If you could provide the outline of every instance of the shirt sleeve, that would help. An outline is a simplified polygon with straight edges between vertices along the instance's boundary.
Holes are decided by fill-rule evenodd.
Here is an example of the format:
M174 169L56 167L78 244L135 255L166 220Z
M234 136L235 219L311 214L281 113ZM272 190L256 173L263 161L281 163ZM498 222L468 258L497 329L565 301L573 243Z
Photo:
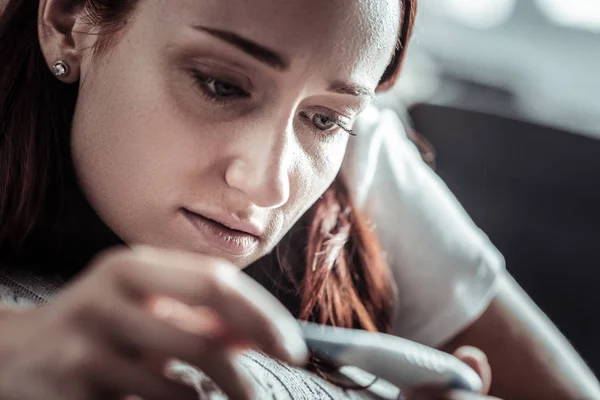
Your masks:
M444 183L422 160L416 148L408 137L395 111L370 108L362 114L355 126L358 135L350 140L342 170L356 202L374 225L394 277L397 288L393 324L394 334L431 346L439 347L473 322L483 313L496 293L497 278L505 266L503 257L484 234L473 222Z

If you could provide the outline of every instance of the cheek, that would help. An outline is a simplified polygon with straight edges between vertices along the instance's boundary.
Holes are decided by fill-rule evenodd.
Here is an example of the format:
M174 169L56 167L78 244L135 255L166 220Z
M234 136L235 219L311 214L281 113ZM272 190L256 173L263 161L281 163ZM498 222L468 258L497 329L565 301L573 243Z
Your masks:
M332 183L339 172L343 160L347 142L347 139L341 139L333 143L317 146L313 146L304 149L306 161L297 165L291 172L291 177L292 187L290 199L290 203L294 204L294 208L301 208L301 215L312 206Z
M104 187L114 190L134 181L136 177L147 175L162 161L158 157L160 149L168 150L154 133L162 127L153 126L148 118L153 113L148 111L152 105L142 101L132 101L132 97L139 93L135 90L135 86L129 83L125 86L114 84L109 80L103 85L97 85L93 82L88 82L82 87L74 119L72 137L72 147L76 170L85 186Z
M207 143L201 142L204 135L197 134L179 114L176 107L165 92L155 72L141 66L109 64L103 72L90 74L81 88L73 124L72 139L72 149L74 165L85 195L103 220L124 239L154 232L157 224L167 224L185 191L192 190L194 180L210 166L216 153ZM113 60L128 59L114 56ZM96 76L102 76L102 81L96 80Z

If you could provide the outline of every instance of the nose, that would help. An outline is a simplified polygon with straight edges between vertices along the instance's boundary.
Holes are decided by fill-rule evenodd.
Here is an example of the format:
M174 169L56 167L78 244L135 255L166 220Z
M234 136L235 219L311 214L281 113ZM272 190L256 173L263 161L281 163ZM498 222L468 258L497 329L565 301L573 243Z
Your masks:
M251 202L260 207L275 208L283 205L288 201L290 192L289 171L290 161L293 151L291 147L293 142L293 128L287 120L285 124L280 124L278 128L265 129L265 125L257 127L260 131L253 134L249 132L243 132L244 139L239 141L237 154L227 166L225 177L228 186L239 190L249 197Z

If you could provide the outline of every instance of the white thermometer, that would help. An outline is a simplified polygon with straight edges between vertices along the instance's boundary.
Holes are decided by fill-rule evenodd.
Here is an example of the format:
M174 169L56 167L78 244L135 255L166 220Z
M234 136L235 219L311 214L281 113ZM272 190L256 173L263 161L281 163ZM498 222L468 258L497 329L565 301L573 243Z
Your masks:
M464 390L472 392L479 392L482 388L482 381L475 371L455 357L430 347L391 335L350 329L338 328L300 321L307 345L311 353L317 357L337 367L351 366L359 368L396 386L401 390L413 389L425 386Z

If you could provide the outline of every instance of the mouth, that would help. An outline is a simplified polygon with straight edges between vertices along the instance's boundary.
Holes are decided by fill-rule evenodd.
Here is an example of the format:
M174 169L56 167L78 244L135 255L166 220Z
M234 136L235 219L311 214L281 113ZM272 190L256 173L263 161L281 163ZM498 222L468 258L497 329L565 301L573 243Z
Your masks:
M217 249L235 256L243 256L250 253L256 248L259 243L259 237L249 232L235 229L225 225L219 222L200 214L195 213L182 207L181 211L186 218L200 235L204 242Z

